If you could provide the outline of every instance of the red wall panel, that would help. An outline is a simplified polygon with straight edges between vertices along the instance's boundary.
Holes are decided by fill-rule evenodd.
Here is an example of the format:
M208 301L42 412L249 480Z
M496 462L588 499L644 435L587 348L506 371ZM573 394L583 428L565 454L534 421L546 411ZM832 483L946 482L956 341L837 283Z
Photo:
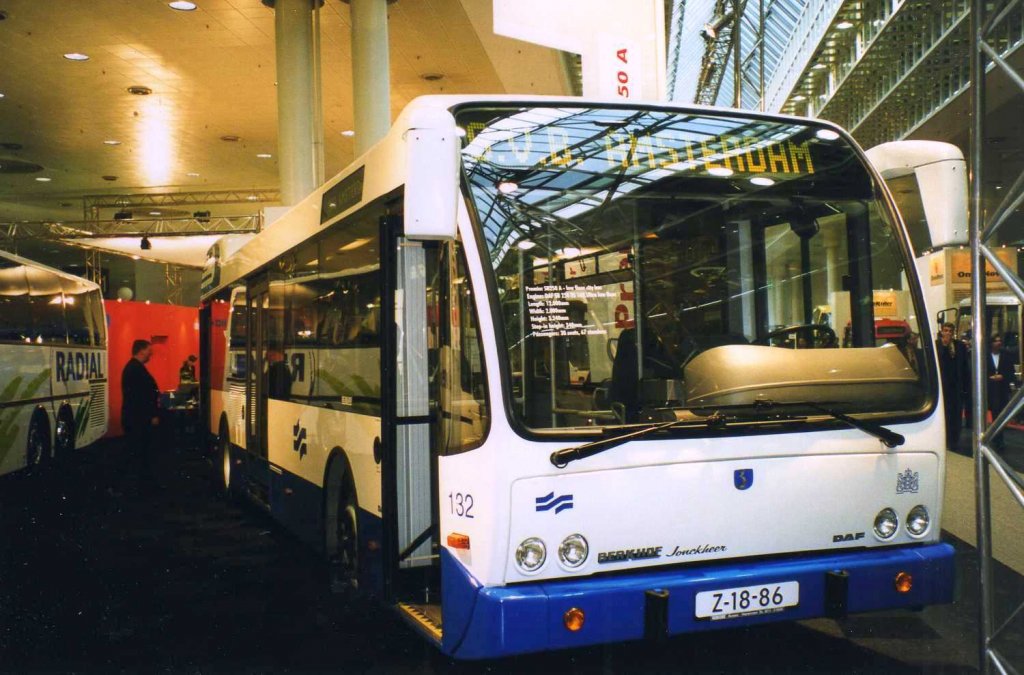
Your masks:
M178 384L178 372L183 361L191 354L199 355L198 308L136 302L113 301L107 300L105 305L108 321L108 358L110 378L109 392L110 418L108 436L118 436L123 434L120 418L122 401L121 390L121 374L125 365L131 357L131 345L135 339L146 339L154 344L153 356L146 366L156 380L160 391L174 390Z

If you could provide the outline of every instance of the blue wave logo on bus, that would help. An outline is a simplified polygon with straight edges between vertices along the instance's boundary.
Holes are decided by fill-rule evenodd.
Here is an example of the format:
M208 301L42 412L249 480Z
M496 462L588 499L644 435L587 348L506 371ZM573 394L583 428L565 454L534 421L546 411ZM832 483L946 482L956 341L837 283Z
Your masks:
M754 473L752 469L746 468L748 469L739 469L734 471L734 486L739 490L747 490L753 485L754 479Z
M555 514L560 513L561 511L573 508L573 494L560 495L556 497L554 491L547 495L535 499L537 513L554 509Z

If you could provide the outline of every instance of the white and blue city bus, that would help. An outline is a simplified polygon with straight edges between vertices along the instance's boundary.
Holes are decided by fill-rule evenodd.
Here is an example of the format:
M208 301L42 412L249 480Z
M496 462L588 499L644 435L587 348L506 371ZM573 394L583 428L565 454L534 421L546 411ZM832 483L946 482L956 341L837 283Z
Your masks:
M38 467L88 445L105 435L108 423L107 392L108 388L106 322L101 291L96 284L0 250L0 475L26 468Z
M407 106L388 135L344 171L224 260L204 292L204 349L224 354L204 377L203 401L226 489L254 500L328 557L335 585L375 591L446 653L458 658L481 658L772 622L950 602L954 583L953 549L940 541L944 470L944 433L934 354L905 230L884 185L847 134L821 121L717 109L604 103L565 98L423 97ZM894 341L876 347L875 319L902 322L923 335L920 359ZM841 337L813 320L814 309L827 304L848 326Z

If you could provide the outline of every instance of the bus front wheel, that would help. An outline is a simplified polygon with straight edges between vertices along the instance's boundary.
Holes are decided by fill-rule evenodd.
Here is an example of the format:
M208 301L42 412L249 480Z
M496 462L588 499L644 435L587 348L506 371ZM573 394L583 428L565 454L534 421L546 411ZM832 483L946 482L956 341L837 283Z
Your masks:
M26 466L30 468L39 466L49 460L51 443L50 438L49 421L45 412L38 409L33 415L28 431L26 451Z

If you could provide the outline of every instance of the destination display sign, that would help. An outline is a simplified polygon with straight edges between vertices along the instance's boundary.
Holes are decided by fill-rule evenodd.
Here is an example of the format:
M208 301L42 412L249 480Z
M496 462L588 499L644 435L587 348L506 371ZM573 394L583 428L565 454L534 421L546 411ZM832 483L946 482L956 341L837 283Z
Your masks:
M811 151L816 142L809 139L780 138L777 133L767 138L754 135L700 134L671 127L653 125L646 130L622 128L602 129L595 126L588 137L580 139L580 126L549 124L533 128L508 124L488 126L483 122L472 121L465 125L465 156L499 167L568 170L577 167L592 171L631 170L705 171L713 175L760 174L801 176L815 173L815 162Z

